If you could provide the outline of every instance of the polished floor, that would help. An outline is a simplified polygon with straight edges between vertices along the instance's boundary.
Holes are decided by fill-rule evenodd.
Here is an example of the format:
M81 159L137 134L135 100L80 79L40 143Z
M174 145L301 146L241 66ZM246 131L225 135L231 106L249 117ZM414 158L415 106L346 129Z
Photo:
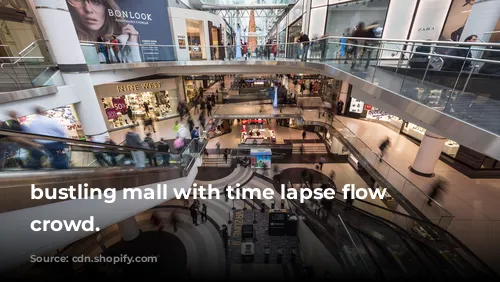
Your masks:
M500 245L495 237L500 231L500 213L497 208L500 200L500 179L471 179L439 160L434 170L436 174L445 178L449 183L448 192L438 201L455 217L447 229L490 265L500 269ZM384 159L399 172L424 191L428 191L430 186L434 179L419 176L412 173L408 170L416 155L419 147L405 137L380 124L362 120L338 117L352 131L372 149L376 151L382 139L389 136L393 143Z

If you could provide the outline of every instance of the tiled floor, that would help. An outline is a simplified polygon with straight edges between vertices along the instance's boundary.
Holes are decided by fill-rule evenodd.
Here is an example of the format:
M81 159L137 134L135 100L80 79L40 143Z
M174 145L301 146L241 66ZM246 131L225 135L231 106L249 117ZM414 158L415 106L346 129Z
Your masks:
M435 173L447 179L450 184L447 194L439 201L455 218L447 229L492 267L500 269L500 243L494 239L494 234L500 232L500 213L496 208L500 199L500 180L494 179L470 179L454 169L439 160L435 169ZM376 152L380 141L387 136L391 138L392 144L385 158L389 164L423 191L427 192L433 179L418 176L410 172L408 168L412 163L418 150L418 146L404 137L380 124L354 119L340 117L350 130ZM230 104L221 106L217 114L224 114L237 113L248 114L257 113L261 106L253 105ZM159 137L174 138L173 128L174 120L168 120L157 123L157 132L155 136ZM220 137L221 147L235 147L239 141L240 130L235 126L232 133ZM278 127L277 136L286 136L292 139L301 139L301 131L299 130ZM112 137L117 136L115 141L122 141L126 131L112 132ZM273 108L269 105L264 105L264 112L279 114L279 109ZM208 145L209 150L215 148L216 139L211 139ZM294 114L296 109L291 108L286 110ZM313 138L313 135L308 133L308 138ZM142 135L142 129L137 131Z
M220 141L221 148L237 148L240 141L242 126L235 120L232 127L232 132L209 140L207 145L207 149L216 149L216 143ZM271 120L270 128L275 131L276 135L276 144L284 144L284 140L297 139L302 139L302 131L296 129L285 127L280 126L276 124L276 120ZM315 134L307 131L306 136L306 140L319 140L319 137Z
M445 178L450 184L447 192L442 198L441 203L454 217L448 230L491 266L500 269L500 243L492 237L500 231L500 213L497 208L500 198L500 179L470 179L439 160L434 170L436 174ZM376 151L381 140L387 136L391 138L392 144L384 158L388 163L424 191L428 191L433 179L422 177L412 173L407 169L412 163L418 151L418 146L406 138L380 124L342 117L337 117L371 148Z

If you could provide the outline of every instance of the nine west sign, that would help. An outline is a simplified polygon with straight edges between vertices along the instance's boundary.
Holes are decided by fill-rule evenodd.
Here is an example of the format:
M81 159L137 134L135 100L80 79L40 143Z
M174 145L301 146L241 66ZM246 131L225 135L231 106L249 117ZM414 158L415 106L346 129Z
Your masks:
M154 81L150 82L147 82L131 84L118 85L116 86L117 90L117 92L121 93L126 92L137 92L137 93L141 92L145 92L155 90L160 90L162 86L162 83L158 81Z
M112 83L100 85L95 86L95 90L99 98L112 97L130 94L134 94L146 92L155 92L163 90L174 90L178 89L175 78L169 78L167 79L144 80L142 81L133 81L118 83Z

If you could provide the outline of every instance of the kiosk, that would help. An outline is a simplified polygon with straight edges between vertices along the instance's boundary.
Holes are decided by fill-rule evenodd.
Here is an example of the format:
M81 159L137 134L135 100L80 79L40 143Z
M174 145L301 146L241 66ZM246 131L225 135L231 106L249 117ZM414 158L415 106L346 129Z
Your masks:
M252 149L250 150L251 162L251 168L263 168L267 169L271 168L271 161L272 153L271 149Z

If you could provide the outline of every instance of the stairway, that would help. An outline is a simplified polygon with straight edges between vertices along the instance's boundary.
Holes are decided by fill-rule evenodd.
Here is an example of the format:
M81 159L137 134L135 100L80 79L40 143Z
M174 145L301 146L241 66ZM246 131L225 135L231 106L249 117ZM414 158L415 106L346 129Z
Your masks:
M209 167L231 167L231 155L229 154L227 161L226 163L223 157L223 154L210 154L207 158L205 155L202 159L202 166Z
M304 148L304 154L328 154L328 151L324 143L295 143L293 144L292 145L292 153L295 154L301 154L301 153L300 149L303 144Z

